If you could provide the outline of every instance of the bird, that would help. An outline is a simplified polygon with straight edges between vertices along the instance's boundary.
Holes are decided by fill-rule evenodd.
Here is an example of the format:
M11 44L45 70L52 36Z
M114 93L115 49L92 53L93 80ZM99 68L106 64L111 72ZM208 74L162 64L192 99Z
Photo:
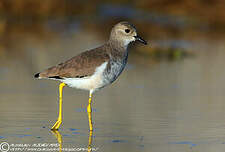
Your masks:
M109 38L104 44L98 47L83 52L75 56L70 59L55 66L48 68L45 70L34 75L34 78L39 79L47 79L60 81L59 88L59 107L58 118L54 125L52 126L51 130L58 130L62 122L62 98L63 88L66 86L89 91L89 97L87 109L89 125L89 130L92 131L93 130L92 115L92 110L91 106L93 93L114 82L118 77L124 69L126 65L128 57L128 45L137 40L147 46L147 42L137 34L135 26L126 21L122 21L114 25L111 30Z

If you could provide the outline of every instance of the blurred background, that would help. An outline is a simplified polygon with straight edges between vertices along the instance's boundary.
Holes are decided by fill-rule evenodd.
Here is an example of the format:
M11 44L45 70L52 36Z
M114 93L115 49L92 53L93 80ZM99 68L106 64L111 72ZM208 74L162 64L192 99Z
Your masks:
M58 82L47 80L34 80L33 75L49 67L71 58L81 52L98 46L107 41L112 26L120 21L128 21L135 25L140 36L149 42L149 46L144 46L138 43L132 44L130 48L130 53L126 69L114 84L94 94L94 129L93 147L97 147L101 151L128 151L132 152L139 151L172 151L202 151L206 152L215 151L224 151L225 147L225 95L225 73L224 69L225 59L225 0L219 0L113 0L44 0L0 0L0 105L0 141L6 141L10 143L56 143L57 141L49 130L57 118L58 102ZM61 131L63 142L63 147L87 147L89 138L86 108L88 101L88 92L73 89L65 87L63 100L64 112L64 122Z

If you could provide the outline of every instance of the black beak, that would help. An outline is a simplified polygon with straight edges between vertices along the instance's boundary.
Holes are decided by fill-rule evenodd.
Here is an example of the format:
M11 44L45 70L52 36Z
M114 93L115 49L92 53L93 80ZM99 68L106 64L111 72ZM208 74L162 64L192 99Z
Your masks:
M138 36L134 36L136 41L138 41L144 44L145 45L147 45L147 42L145 40Z

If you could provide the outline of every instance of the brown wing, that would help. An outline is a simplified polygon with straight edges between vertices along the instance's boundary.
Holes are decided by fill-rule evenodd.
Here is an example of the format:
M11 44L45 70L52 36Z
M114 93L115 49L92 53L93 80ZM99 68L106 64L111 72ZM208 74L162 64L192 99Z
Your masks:
M89 51L84 52L70 59L63 63L60 63L59 65L51 67L44 71L38 74L38 77L41 78L54 78L58 79L67 78L83 77L90 76L95 72L96 67L100 66L103 63L109 60L109 56L106 52L103 46Z

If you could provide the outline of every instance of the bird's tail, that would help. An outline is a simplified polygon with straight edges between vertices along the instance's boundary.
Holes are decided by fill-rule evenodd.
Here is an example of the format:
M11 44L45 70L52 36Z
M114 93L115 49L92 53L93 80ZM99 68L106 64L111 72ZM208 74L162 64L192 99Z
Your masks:
M34 78L40 78L40 73L38 73L34 75Z

